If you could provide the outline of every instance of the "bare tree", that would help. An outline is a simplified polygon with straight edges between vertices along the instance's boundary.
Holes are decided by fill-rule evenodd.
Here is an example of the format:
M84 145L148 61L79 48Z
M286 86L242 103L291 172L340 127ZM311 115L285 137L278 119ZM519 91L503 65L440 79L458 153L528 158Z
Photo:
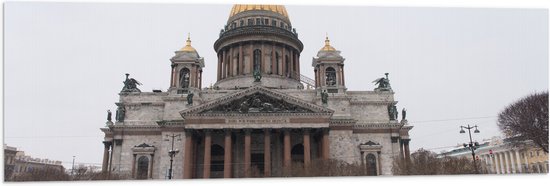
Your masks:
M470 158L464 157L440 157L435 153L424 149L420 149L415 152L411 154L411 160L401 160L399 159L394 161L393 170L394 175L437 175L460 174L474 174L475 172L473 163Z
M549 123L548 116L548 91L541 93L535 93L521 99L505 108L498 116L498 125L501 131L514 142L521 142L527 140L531 140L546 153L548 153L548 147L549 137L548 128Z
M69 180L69 175L67 174L62 170L57 168L46 167L44 168L36 169L28 172L22 173L19 175L14 176L12 181L65 181Z

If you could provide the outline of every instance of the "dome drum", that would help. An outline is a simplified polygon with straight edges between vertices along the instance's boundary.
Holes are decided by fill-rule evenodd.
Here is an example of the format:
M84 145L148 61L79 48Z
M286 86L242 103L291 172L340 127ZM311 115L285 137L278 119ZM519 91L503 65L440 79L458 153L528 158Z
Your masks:
M278 27L270 26L256 25L254 26L249 26L237 27L220 33L220 37L214 44L214 48L217 52L219 50L222 43L228 39L236 37L260 35L262 36L271 35L280 37L285 38L296 45L298 50L303 51L303 46L302 42L298 39L298 35L296 32L292 32L286 29Z

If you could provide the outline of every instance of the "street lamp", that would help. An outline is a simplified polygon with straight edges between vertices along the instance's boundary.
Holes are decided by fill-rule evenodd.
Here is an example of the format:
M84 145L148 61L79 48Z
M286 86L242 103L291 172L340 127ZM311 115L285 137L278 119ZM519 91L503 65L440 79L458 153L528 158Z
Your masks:
M166 135L166 137L170 137L172 138L171 150L168 151L168 153L170 157L170 165L168 179L170 179L172 178L173 158L179 151L178 149L174 149L174 139L175 137L179 137L182 135L178 134L176 135L174 134L170 135ZM170 141L169 140L168 138L164 140L166 141ZM178 138L178 141L181 141L181 138Z
M74 168L75 160L75 156L73 156L72 167L71 172L71 176L75 177L74 176L74 170L75 166Z
M477 142L473 142L472 139L471 133L471 129L475 129L474 132L475 133L480 133L480 132L477 125L473 126L467 125L467 127L463 126L460 126L461 130L460 129L460 133L465 133L465 130L463 129L468 129L469 136L470 142L469 144L463 144L464 147L466 148L466 147L470 149L472 153L472 156L474 164L475 173L478 174L479 174L476 163L475 152L478 146L479 148L479 143Z

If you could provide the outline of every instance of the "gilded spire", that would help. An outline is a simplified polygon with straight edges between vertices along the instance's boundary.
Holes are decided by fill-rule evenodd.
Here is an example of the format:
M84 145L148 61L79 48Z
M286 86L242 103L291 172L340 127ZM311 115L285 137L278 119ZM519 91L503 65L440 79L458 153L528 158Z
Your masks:
M180 51L195 52L197 51L191 46L190 33L188 33L188 37L186 41L186 46L185 46L181 49L180 50Z
M322 49L321 47L321 51L335 51L335 48L330 45L330 41L328 37L328 33L326 36L325 43L325 45Z

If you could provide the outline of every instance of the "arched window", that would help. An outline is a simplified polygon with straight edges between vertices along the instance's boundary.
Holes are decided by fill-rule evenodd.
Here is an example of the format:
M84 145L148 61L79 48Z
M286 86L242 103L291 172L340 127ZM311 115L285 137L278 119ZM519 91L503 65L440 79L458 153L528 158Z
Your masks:
M136 179L147 179L149 162L149 158L145 156L141 156L138 160L137 165L137 172Z
M292 161L300 162L303 163L304 161L304 146L301 144L296 144L298 145L294 145L291 150L291 157Z
M240 71L240 63L239 65L240 61L240 57L239 54L236 54L236 75L239 75Z
M336 72L334 68L330 67L329 67L325 70L326 80L326 85L329 86L335 86L336 84Z
M377 174L377 163L376 156L370 153L366 156L367 168L367 175L372 176L376 176Z
M276 69L275 71L278 76L280 73L279 64L280 66L280 57L278 52L275 52L275 61Z
M288 55L285 55L285 77L288 77L290 73L290 61Z
M183 88L188 88L189 86L189 79L190 75L189 71L190 72L188 68L183 68L180 70L179 77L180 87Z
M261 50L257 49L255 51L254 49L253 56L254 56L253 61L254 71L258 70L259 72L261 65L260 67L261 61Z

